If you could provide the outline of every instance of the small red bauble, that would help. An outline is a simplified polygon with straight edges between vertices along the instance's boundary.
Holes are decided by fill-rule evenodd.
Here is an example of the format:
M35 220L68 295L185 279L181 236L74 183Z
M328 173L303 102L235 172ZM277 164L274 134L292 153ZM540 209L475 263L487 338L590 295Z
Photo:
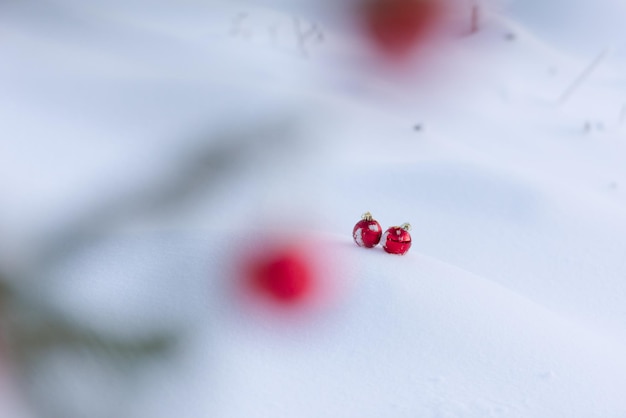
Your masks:
M371 214L368 212L362 216L362 220L355 225L353 231L353 237L356 244L361 247L371 248L375 246L380 242L382 234L382 229L379 223L373 219Z
M388 253L392 254L403 255L407 253L411 246L410 224L406 223L401 226L390 227L382 236L382 245L384 250Z

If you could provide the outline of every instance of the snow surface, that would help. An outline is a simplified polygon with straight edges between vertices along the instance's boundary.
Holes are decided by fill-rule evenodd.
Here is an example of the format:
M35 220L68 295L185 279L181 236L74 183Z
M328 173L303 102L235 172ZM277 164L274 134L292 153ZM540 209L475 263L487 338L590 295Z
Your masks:
M0 3L0 198L0 270L17 286L33 289L52 306L94 330L123 335L138 335L166 329L182 333L182 342L172 359L143 365L130 376L80 353L56 351L41 359L26 386L42 404L68 411L66 416L173 417L621 417L626 414L626 102L626 9L618 2L511 1L493 9L478 33L437 44L438 53L416 56L408 70L383 68L325 3L293 2L104 2L97 4L66 0L33 3L12 1ZM324 276L334 283L332 298L306 312L288 308L268 316L252 314L226 289L239 258L262 242L259 225L319 241L330 261ZM412 249L403 257L388 256L380 247L369 250L355 246L350 232L364 210L373 212L384 227L411 221ZM1 380L0 417L37 416L4 372ZM597 57L599 63L572 94L564 94ZM51 266L40 261L51 252L59 258Z

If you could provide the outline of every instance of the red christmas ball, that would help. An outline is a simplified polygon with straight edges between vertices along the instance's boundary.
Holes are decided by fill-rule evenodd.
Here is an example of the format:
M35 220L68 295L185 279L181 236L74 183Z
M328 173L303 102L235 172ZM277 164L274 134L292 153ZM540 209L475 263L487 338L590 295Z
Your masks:
M392 254L403 255L407 253L411 246L411 236L409 232L410 228L410 224L404 224L399 227L397 226L391 227L385 231L381 239L383 248L386 252Z
M363 219L356 224L353 229L353 238L356 244L361 247L371 248L375 246L380 242L382 234L382 229L379 223L372 218L371 214L369 212L363 215Z
M251 271L251 277L254 288L278 302L287 303L292 303L303 299L309 292L313 283L313 276L311 262L302 252L289 248L287 249L275 250L254 262Z
M382 52L392 57L400 58L406 55L426 38L434 25L439 21L442 14L441 0L368 0L363 10L364 29L373 42L379 47Z

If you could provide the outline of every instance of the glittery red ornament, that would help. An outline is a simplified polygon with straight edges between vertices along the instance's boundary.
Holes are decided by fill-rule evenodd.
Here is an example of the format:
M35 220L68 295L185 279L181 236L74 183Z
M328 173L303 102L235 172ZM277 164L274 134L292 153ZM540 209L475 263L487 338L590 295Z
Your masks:
M410 225L405 223L401 227L396 226L388 228L383 235L381 240L383 248L385 251L391 254L404 255L410 249L411 245Z
M353 237L356 244L361 247L371 248L375 246L381 241L382 229L379 223L373 219L371 214L368 212L362 216L362 220L355 225L353 229Z
M440 18L442 11L441 0L368 0L364 9L364 23L365 29L370 38L379 46L380 50L390 56L398 58L405 56L426 38L431 29Z

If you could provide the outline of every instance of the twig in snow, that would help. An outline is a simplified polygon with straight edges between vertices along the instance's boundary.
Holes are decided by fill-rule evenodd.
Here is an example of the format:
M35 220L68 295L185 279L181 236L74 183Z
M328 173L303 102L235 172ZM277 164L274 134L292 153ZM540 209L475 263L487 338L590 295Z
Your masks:
M312 23L310 27L306 30L302 27L300 19L294 16L293 20L294 28L298 46L301 52L304 57L308 57L308 53L307 46L308 42L312 39L318 42L318 43L324 41L324 36L323 32L316 23Z
M562 94L559 99L558 102L562 104L573 94L575 90L579 88L582 84L605 58L609 50L605 49L593 60Z

